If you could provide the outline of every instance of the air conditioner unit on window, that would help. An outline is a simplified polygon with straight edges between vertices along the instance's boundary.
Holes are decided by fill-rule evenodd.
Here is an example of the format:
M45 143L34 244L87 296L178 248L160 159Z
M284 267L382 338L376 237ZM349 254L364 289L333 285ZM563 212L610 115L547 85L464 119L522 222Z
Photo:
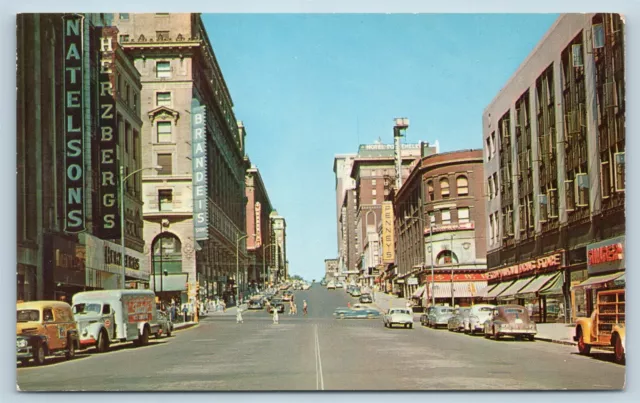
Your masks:
M584 207L589 205L589 181L587 173L580 173L575 175L575 188L576 206L580 207Z
M625 152L614 153L614 156L615 188L616 192L620 192L625 191Z

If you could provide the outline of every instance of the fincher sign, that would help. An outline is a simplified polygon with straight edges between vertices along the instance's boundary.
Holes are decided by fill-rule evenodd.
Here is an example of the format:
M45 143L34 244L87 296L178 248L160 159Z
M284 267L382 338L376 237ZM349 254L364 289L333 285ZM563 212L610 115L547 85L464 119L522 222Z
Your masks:
M194 231L196 240L208 240L208 200L207 177L207 159L206 136L206 106L199 106L199 101L195 99L192 102L191 114L192 136L192 155L193 187L193 199Z
M83 21L84 17L76 13L62 16L63 24L63 37L64 47L63 51L64 77L63 81L64 89L64 104L65 164L64 198L65 218L65 231L71 233L77 233L85 230L85 224L84 165L84 127L83 106L84 102L83 83L83 66L84 62L83 47Z

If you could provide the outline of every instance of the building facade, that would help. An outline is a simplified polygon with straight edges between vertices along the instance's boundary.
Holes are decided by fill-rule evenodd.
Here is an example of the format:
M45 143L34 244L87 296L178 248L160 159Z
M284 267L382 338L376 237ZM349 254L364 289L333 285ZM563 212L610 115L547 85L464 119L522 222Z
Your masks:
M324 264L325 262L325 273L324 277L325 281L329 282L330 281L335 281L335 280L338 276L339 271L338 264L338 259L325 259Z
M236 252L242 268L248 264L245 234L246 227L245 160L245 130L237 122L233 112L233 102L199 14L175 14L171 13L129 14L115 14L114 22L119 27L119 42L133 60L141 76L142 87L140 104L143 127L141 134L144 150L141 161L144 167L161 167L158 171L146 170L142 177L144 208L144 228L145 250L155 279L154 288L165 299L176 296L183 301L219 295L229 301L236 293L236 286L243 292L248 288L246 278L236 278Z
M111 25L111 14L22 14L17 16L17 235L18 245L17 300L56 299L64 298L69 302L74 293L85 290L130 287L147 288L149 277L144 252L141 187L140 181L134 177L125 182L125 201L121 200L119 192L120 172L126 175L139 169L141 165L140 75L116 40L119 31ZM124 210L125 250L121 249L121 206Z
M351 209L353 209L353 195L351 191L355 188L355 182L350 175L354 159L357 154L339 154L334 157L334 162L333 169L335 176L337 232L338 252L338 267L341 272L348 270L353 266L355 251L355 244L348 242L350 234L354 233L355 228L355 224L352 219Z
M483 113L484 162L488 197L486 208L487 221L488 275L490 287L486 298L501 301L519 301L537 312L536 321L568 321L588 313L591 302L582 282L599 283L590 276L604 273L599 270L592 271L589 262L589 251L608 246L624 248L625 222L625 114L624 25L618 14L569 14L560 17ZM624 269L624 259L619 258L613 269L616 273Z
M395 280L396 290L407 298L414 298L426 306L432 302L456 305L468 305L477 297L476 292L487 286L486 277L485 200L482 149L456 151L425 156L418 161L393 201L397 276Z
M278 214L276 210L273 210L270 215L272 236L274 245L273 248L273 264L271 270L270 283L277 283L288 279L288 263L286 249L286 221L284 217Z
M262 177L258 168L249 162L250 168L247 169L245 180L247 203L246 210L247 234L249 235L247 239L247 249L249 257L248 262L248 283L254 285L253 288L258 284L261 289L268 281L268 274L270 269L274 264L274 253L276 244L271 229L270 215L273 209L265 186Z

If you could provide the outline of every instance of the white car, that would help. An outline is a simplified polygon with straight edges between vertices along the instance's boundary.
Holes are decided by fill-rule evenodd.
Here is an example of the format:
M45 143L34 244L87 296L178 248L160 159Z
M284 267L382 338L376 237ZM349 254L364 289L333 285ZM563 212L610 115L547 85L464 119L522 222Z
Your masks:
M336 284L336 288L344 288L344 284L340 282Z
M391 308L383 317L383 322L384 326L390 328L394 325L402 325L406 328L413 328L413 315L410 309L404 308Z
M327 289L334 289L335 291L336 287L336 284L333 282L329 282L327 285Z
M305 284L302 286L303 291L304 290L309 290L310 286L311 285Z
M472 305L468 318L465 318L464 331L472 335L476 333L480 333L484 332L484 324L490 317L495 305L487 304L478 304L473 306Z

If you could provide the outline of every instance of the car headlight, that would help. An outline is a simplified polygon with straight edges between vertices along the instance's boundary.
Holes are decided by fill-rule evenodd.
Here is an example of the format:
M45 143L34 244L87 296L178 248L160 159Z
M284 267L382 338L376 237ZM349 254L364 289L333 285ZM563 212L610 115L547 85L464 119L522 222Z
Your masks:
M19 339L16 344L18 348L22 348L27 347L28 343L25 339Z

